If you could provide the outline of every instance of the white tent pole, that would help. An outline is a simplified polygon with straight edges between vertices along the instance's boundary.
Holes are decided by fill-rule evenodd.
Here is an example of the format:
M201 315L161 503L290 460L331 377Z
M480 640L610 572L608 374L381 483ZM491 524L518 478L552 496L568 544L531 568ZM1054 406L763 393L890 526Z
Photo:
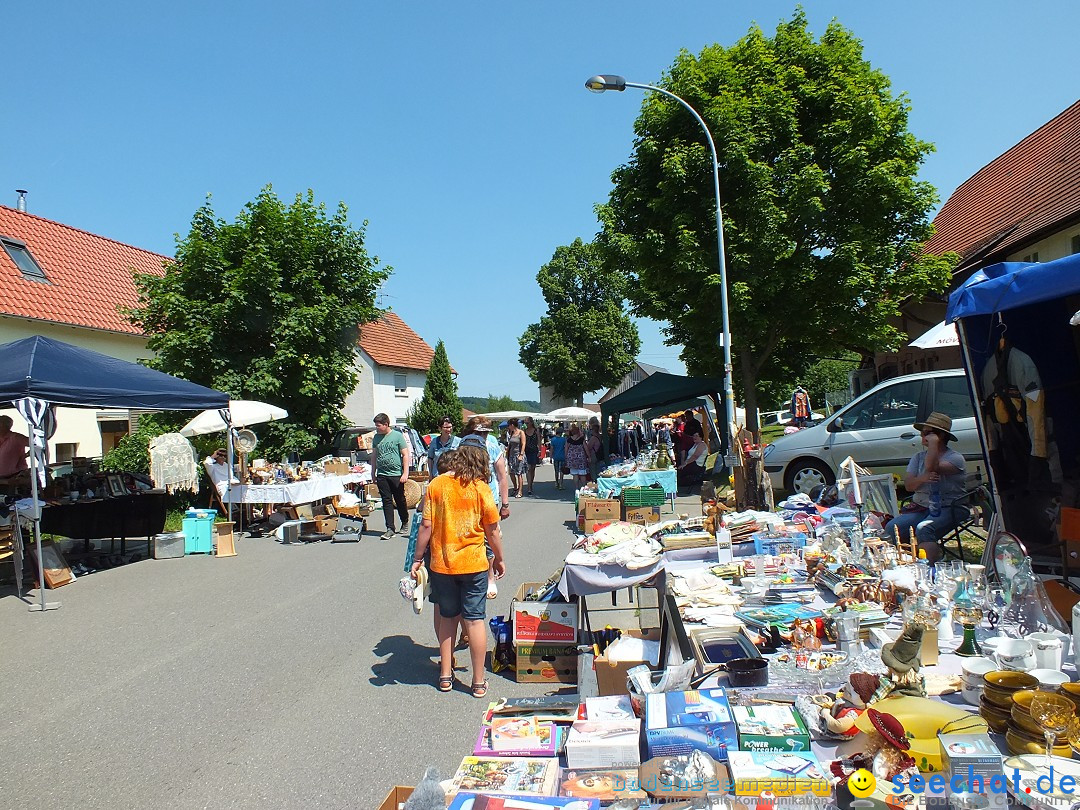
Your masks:
M41 424L30 424L30 457L31 489L33 504L33 511L32 516L37 552L40 604L29 606L29 611L34 612L57 609L61 606L61 602L46 602L45 592L46 586L44 571L40 525L40 509L37 462L36 445L37 431L44 428Z

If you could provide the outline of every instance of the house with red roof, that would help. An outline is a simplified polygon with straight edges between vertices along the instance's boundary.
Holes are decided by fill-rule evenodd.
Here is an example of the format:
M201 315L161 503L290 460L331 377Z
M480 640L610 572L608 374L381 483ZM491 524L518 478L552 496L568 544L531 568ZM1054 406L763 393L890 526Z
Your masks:
M149 357L146 336L127 321L120 310L137 304L137 292L132 279L133 270L142 273L162 273L167 257L28 213L24 210L0 205L0 344L35 335L43 335L132 362ZM63 408L57 418L57 432L50 443L53 459L62 461L77 456L96 457L109 450L129 430L128 412ZM22 419L10 410L18 429L24 431Z
M370 425L374 415L381 412L386 413L394 424L404 424L406 413L422 395L429 367L435 351L393 311L387 310L375 321L361 326L357 355L357 364L360 374L357 388L346 400L343 413L351 425Z
M944 319L949 294L979 269L1003 261L1045 262L1080 252L1080 100L978 171L951 194L934 219L935 232L923 250L936 255L955 251L961 258L948 291L939 297L906 305L900 326L913 341ZM960 352L957 346L925 350L905 347L896 353L876 355L875 363L878 379L928 370L961 367Z

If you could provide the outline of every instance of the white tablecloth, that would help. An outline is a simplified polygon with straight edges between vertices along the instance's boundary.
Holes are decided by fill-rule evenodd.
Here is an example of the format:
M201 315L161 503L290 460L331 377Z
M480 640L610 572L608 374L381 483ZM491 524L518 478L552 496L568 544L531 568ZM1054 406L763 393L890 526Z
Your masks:
M293 483L257 485L233 485L231 497L233 503L279 503L302 504L342 495L347 484L371 482L370 475L359 473L350 473L345 475L314 478ZM222 498L225 502L229 502L229 496L223 492Z

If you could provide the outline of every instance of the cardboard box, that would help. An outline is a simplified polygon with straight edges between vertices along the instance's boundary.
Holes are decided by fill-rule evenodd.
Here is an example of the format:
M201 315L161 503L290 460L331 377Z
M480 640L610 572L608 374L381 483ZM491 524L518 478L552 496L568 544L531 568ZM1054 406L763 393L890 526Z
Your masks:
M401 810L405 802L411 795L414 789L413 787L395 786L390 791L376 810Z
M337 515L333 516L320 515L315 517L314 521L316 533L327 535L333 535L337 529L338 519Z
M584 720L575 722L570 728L565 747L567 767L572 769L637 767L640 763L639 739L640 735L640 721L635 718L618 720Z
M328 475L347 475L350 471L350 467L347 462L334 460L332 461L325 462L323 466L323 472Z
M694 691L651 694L646 696L644 722L648 758L688 754L697 749L720 762L727 761L729 752L738 749L738 735L724 688L712 688Z
M654 667L660 662L642 661L608 661L606 651L594 659L594 667L599 695L603 696L628 694L626 678L628 670L643 663ZM661 635L660 628L646 628L639 630L628 630L622 634L626 636L659 642Z
M621 508L621 502L616 499L596 499L590 498L584 500L584 512L586 524L593 522L616 521L620 520Z
M644 506L642 507L625 507L623 519L628 522L645 525L649 525L660 521L660 506Z
M529 601L525 599L527 594L539 591L545 583L525 582L518 589L512 602L513 640L514 644L544 644L577 645L578 607L577 603L559 600L543 601Z
M515 645L516 659L516 682L521 683L552 683L577 684L577 648L572 645Z
M755 707L736 706L732 707L732 714L735 720L738 736L740 750L747 751L802 752L810 750L810 738L809 733L801 717L788 705L764 705Z
M986 733L979 734L943 733L938 735L941 752L944 779L950 787L954 776L965 785L965 792L982 786L977 792L987 796L990 808L997 810L1006 810L1008 803L1008 792L995 792L990 789L993 777L1003 777L1003 761L1001 752ZM968 780L972 781L973 785L967 785Z
M815 756L809 752L794 753L746 751L733 750L729 753L728 764L735 795L759 797L767 790L775 796L790 796L811 794L828 797L832 795L832 786L827 776L827 772Z
M378 501L382 499L377 484L373 483L369 483L364 486L366 498L372 501Z

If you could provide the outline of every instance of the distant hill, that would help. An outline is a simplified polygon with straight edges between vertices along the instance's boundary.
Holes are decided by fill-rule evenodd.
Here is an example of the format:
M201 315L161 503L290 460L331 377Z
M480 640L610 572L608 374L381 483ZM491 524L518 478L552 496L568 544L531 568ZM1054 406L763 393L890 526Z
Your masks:
M482 413L489 410L487 406L489 399L487 396L480 397L472 396L460 396L464 408L477 413ZM526 400L524 401L513 401L509 407L499 407L498 410L518 410L532 412L539 412L540 408L540 404L538 400Z

